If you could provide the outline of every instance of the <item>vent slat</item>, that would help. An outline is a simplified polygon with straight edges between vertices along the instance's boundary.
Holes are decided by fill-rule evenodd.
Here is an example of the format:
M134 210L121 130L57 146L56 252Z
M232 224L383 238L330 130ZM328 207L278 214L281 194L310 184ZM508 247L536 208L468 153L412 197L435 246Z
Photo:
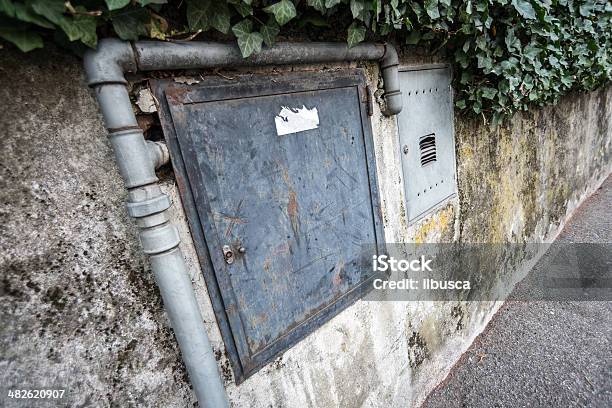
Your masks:
M420 161L422 167L437 160L436 151L436 147L435 134L434 133L424 136L419 139L420 157Z

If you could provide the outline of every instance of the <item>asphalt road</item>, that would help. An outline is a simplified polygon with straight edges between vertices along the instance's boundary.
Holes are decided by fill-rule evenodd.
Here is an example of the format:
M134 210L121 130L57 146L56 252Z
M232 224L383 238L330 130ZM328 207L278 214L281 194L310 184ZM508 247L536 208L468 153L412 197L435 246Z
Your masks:
M570 406L589 407L612 407L612 301L507 301L491 321L485 330L453 368L450 374L428 397L422 407L566 407ZM603 242L612 243L612 175L599 190L590 197L576 212L557 240L561 242Z

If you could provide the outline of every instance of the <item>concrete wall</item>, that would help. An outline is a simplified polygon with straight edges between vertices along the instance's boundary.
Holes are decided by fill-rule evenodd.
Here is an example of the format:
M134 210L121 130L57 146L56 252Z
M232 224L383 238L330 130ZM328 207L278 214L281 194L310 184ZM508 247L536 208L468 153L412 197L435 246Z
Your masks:
M39 51L25 55L3 49L0 64L0 96L3 102L0 124L1 165L0 170L0 269L2 273L0 332L0 384L6 388L65 387L69 405L182 407L195 404L182 361L147 264L140 252L134 226L125 213L125 194L95 101L85 86L79 60L53 51ZM416 241L529 242L551 241L576 207L612 169L612 89L567 96L558 106L516 115L507 127L492 130L479 119L456 118L459 195L417 224L409 226L403 216L403 197L395 120L383 118L376 106L373 124L386 239L390 242ZM357 302L241 385L234 384L171 173L163 173L163 188L172 195L175 204L172 214L181 231L185 255L230 399L235 406L287 407L368 406L417 406L486 324L499 305L492 302L453 303L415 302ZM371 85L378 85L378 67L366 64Z

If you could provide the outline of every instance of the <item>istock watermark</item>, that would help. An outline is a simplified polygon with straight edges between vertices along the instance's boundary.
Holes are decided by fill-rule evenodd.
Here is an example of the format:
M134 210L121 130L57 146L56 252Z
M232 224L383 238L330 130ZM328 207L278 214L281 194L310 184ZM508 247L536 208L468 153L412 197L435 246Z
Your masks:
M383 272L390 270L393 271L402 271L400 272L412 271L416 272L421 271L432 271L430 265L433 259L426 259L424 255L421 255L419 259L414 259L410 260L404 259L396 259L383 254L384 255L373 255L373 270Z
M455 301L526 300L612 300L612 243L498 244L387 244L384 253L374 245L364 248L362 259L370 262L360 262L365 301L395 301L418 300Z
M397 280L391 280L378 277L373 279L373 289L382 290L388 289L393 290L417 290L421 289L430 290L468 290L472 287L469 280L440 280L424 277L420 279L412 278L405 278ZM395 273L399 272L403 273L410 272L433 272L432 265L433 259L427 259L425 255L422 255L416 259L398 259L383 254L383 255L373 255L372 268L373 272L388 272Z

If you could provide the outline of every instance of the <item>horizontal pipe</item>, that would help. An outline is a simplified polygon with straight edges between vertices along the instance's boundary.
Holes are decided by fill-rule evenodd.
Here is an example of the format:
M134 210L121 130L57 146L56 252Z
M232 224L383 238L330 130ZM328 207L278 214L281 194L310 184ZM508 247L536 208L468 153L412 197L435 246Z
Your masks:
M313 42L309 43L277 43L273 46L265 48L247 58L243 58L237 45L233 43L191 42L174 42L140 41L134 43L134 48L138 69L144 71L213 68L217 67L295 64L327 63L360 60L376 60L381 62L381 67L385 92L384 97L387 106L383 109L383 114L390 116L399 113L402 107L401 93L399 89L398 58L394 47L388 44L362 43L350 48L344 43Z
M247 58L243 58L237 45L233 43L229 44L206 42L174 42L140 41L133 44L136 53L138 69L143 71L208 68L234 66L295 64L337 62L356 60L381 60L385 53L385 46L381 44L364 43L350 48L344 43L324 43L320 42L306 43L277 43L272 47L265 48Z

